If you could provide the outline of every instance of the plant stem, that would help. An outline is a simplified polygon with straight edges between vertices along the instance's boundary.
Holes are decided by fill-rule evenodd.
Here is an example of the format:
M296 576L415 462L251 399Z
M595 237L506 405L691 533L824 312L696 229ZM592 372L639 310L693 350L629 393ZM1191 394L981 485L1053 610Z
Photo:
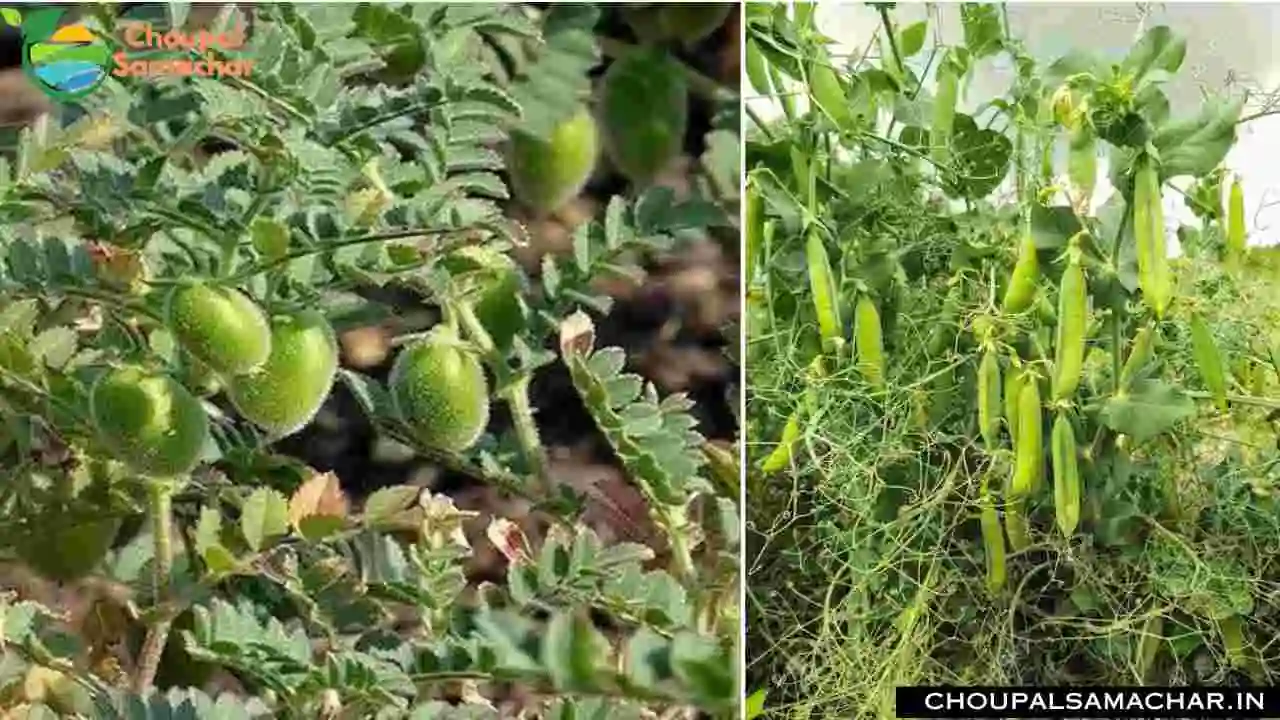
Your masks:
M164 603L169 594L172 565L172 497L174 488L170 480L152 480L149 486L149 505L154 545L153 572L153 604L158 606ZM169 614L161 613L150 623L143 646L139 655L133 686L134 693L145 694L150 688L156 675L173 620Z
M748 116L754 123L764 136L771 142L777 140L772 131L765 122L753 108L748 104L744 102L743 108Z
M516 436L525 460L534 474L540 494L544 497L549 497L552 488L547 469L546 453L541 442L529 397L531 373L523 369L514 377L508 377L510 370L505 359L468 303L460 302L449 306L460 321L470 340L480 347L499 382L508 381L500 395L509 407Z
M516 378L502 395L508 404L517 438L526 461L531 466L543 496L550 496L551 484L548 474L546 454L541 442L529 397L529 388L531 377L527 372Z
M411 229L370 234L323 244L317 247L303 248L272 259L251 264L242 270L224 279L223 282L230 284L238 283L256 275L305 257L346 247L377 242L430 236L440 232L421 229Z

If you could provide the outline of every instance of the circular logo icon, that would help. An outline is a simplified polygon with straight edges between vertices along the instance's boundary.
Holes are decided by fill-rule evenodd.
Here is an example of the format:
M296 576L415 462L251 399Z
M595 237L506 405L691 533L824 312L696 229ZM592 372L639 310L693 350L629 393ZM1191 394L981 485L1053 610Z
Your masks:
M49 38L25 45L25 62L29 74L47 94L56 99L73 100L84 97L96 89L106 77L106 69L110 56L110 51L103 39L95 35L82 24L73 24L58 28Z

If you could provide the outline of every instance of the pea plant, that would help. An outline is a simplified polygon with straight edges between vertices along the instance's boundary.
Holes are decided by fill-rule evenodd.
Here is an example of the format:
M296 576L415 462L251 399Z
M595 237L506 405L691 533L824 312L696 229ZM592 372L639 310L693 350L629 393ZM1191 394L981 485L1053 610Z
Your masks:
M1000 5L949 5L912 24L899 23L892 3L872 3L881 24L868 46L839 57L814 23L813 5L752 5L746 16L752 126L747 138L748 396L748 677L755 713L893 718L894 687L913 684L1012 685L1273 682L1276 670L1274 585L1277 355L1273 252L1248 245L1241 182L1221 165L1236 139L1247 97L1209 94L1192 113L1174 114L1165 91L1189 50L1170 26L1146 27L1120 58L1080 49L1045 65L1013 35ZM992 98L968 92L978 68L998 58L1017 70L1007 90ZM1167 201L1185 202L1199 224L1178 228L1180 255L1170 254ZM959 13L963 38L943 38L938 13ZM752 106L766 100L779 117L767 120Z
M496 698L518 697L521 716L551 718L730 717L737 709L737 454L703 438L684 394L666 394L632 371L621 348L596 345L597 324L612 309L605 282L643 281L646 264L707 236L736 244L738 91L692 69L689 50L729 20L730 6L262 4L220 9L212 28L246 27L253 73L236 77L108 78L94 93L25 128L0 170L0 547L5 562L54 584L75 599L58 605L15 589L0 602L0 698L9 718L497 718ZM528 502L529 518L477 517L446 495L410 483L352 495L350 478L312 467L280 450L339 392L352 396L380 436L422 459ZM558 476L541 436L531 382L562 370L656 527L653 544L614 542L584 518L585 494ZM605 166L624 176L600 214L577 226L568 254L546 254L531 272L515 260L528 234L512 217L541 218L561 210ZM432 319L396 340L394 364L384 379L343 366L336 337L345 329L412 309ZM694 97L715 115L686 185L674 190L660 176L685 147ZM480 582L468 571L478 543L491 544L505 560L504 576ZM103 4L79 19L109 40L116 10ZM173 3L151 20L160 29L185 23L185 3Z

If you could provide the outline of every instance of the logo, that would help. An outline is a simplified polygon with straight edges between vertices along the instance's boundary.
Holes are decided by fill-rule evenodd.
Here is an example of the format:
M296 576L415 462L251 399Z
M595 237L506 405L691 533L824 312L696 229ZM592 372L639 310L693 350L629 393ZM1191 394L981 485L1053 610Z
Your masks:
M120 78L199 77L244 77L252 72L253 60L238 55L246 46L246 30L242 18L233 27L216 32L206 29L185 32L176 28L157 27L152 21L128 12L119 17L120 25L115 31L117 37L105 36L78 22L59 26L65 11L55 8L42 8L24 12L11 8L0 8L0 21L21 31L23 67L28 78L48 96L59 101L77 101L95 91L109 75Z
M20 28L23 40L23 67L29 79L51 98L62 101L73 101L83 98L98 88L106 77L111 53L107 42L84 25L77 23L58 26L64 12L59 9L40 9L24 14L5 7L0 14L6 24Z

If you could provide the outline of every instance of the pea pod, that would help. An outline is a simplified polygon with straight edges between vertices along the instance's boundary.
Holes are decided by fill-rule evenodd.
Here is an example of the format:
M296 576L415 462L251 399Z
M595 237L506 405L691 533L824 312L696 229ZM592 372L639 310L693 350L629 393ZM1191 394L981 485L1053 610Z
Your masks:
M1152 359L1154 347L1154 327L1145 325L1135 336L1128 356L1122 369L1118 387L1123 391L1129 389L1137 375Z
M763 243L764 225L763 200L754 177L749 177L747 183L745 205L745 226L744 230L746 250L744 284L750 287L755 275L755 262Z
M763 461L761 467L762 473L771 474L781 471L789 465L794 449L800 438L800 426L801 414L798 409L789 418L783 430L782 435L776 447Z
M1023 383L1019 395L1017 417L1018 426L1015 457L1015 467L1011 490L1014 495L1023 496L1037 492L1043 482L1043 436L1041 400L1038 381L1033 374L1028 374Z
M1020 552L1030 546L1029 530L1025 514L1025 500L1020 497L1008 497L1005 507L1005 528L1008 535L1009 545L1015 552Z
M1082 372L1088 319L1086 282L1078 256L1072 258L1063 274L1060 286L1059 301L1055 343L1055 358L1053 382L1053 399L1060 401L1071 397L1078 387Z
M932 123L930 134L931 156L934 162L940 165L946 163L950 156L950 140L954 121L959 79L956 70L949 61L943 61L939 67L937 75L937 93L934 100Z
M1135 663L1139 680L1144 680L1157 659L1161 644L1164 640L1163 633L1164 623L1162 615L1154 615L1144 623L1136 649Z
M884 360L882 331L879 314L875 304L868 295L862 294L855 307L856 335L855 349L858 369L872 386L882 390L884 386Z
M1064 413L1059 413L1053 427L1051 439L1054 480L1054 491L1057 525L1065 537L1072 537L1079 522L1081 497L1080 478L1074 429Z
M1243 191L1239 177L1234 177L1229 193L1227 240L1227 252L1228 262L1231 267L1237 267L1246 252L1246 244Z
M842 337L843 325L836 302L837 290L828 255L820 234L816 228L811 227L808 234L806 252L811 287L824 350L837 350Z
M1243 668L1249 665L1249 659L1245 649L1245 642L1242 622L1240 616L1233 615L1218 621L1219 632L1222 637L1224 650L1230 665L1236 668Z
M1004 378L1004 417L1009 431L1011 442L1016 448L1017 436L1017 429L1018 405L1021 391L1024 380L1024 370L1017 362L1016 358Z
M984 353L978 372L977 384L978 394L979 428L988 452L994 451L999 441L999 426L1002 409L1001 393L1002 387L1000 366L994 349L988 348Z
M1092 125L1085 120L1069 132L1068 178L1075 192L1075 204L1077 208L1088 208L1094 192L1097 174L1097 155L1096 136Z
M748 38L746 42L746 56L745 69L750 84L757 94L764 96L772 95L773 91L766 60L754 39Z
M1227 386L1222 358L1214 340L1212 333L1198 312L1192 312L1190 325L1193 355L1205 385L1212 394L1217 408L1222 412L1227 412Z
M1024 235L1020 245L1018 257L1003 300L1002 308L1005 313L1014 314L1022 312L1030 307L1035 297L1039 271L1035 243L1029 230Z
M1003 588L1006 580L1006 551L1002 529L995 505L985 477L982 484L980 503L980 521L987 567L987 588L993 595Z
M1149 157L1140 162L1135 179L1133 217L1133 225L1139 272L1139 285L1142 291L1144 300L1152 309L1158 319L1163 319L1171 298L1172 289L1167 252L1167 241L1164 224L1161 186L1154 163Z

